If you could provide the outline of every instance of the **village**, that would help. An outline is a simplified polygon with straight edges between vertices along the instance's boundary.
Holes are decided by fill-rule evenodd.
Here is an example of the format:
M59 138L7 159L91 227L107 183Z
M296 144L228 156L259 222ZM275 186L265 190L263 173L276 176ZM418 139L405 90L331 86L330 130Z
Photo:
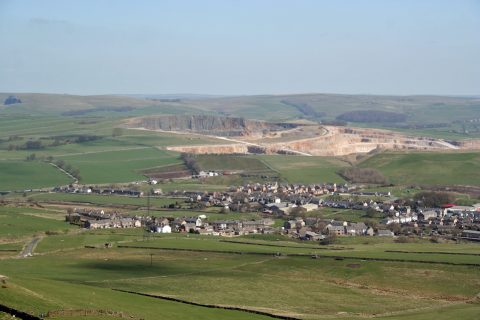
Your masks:
M281 234L295 239L327 242L332 238L339 236L429 236L454 238L459 237L476 240L480 229L480 203L469 206L460 206L450 203L437 207L425 207L420 203L412 204L393 196L388 192L361 192L357 187L332 183L306 185L292 184L280 184L276 182L250 184L230 188L224 192L170 192L164 195L159 188L153 195L160 197L174 197L183 201L192 211L193 216L177 217L169 216L168 209L175 209L174 205L166 206L163 216L133 215L83 208L77 208L66 216L67 222L89 229L128 228L142 228L151 233L168 233L177 232L230 237L252 234ZM90 193L143 197L143 193L133 190L84 187L72 187L61 192ZM209 210L199 214L198 210L218 208L219 213L243 213L254 212L258 214L259 219L233 219L211 220L208 216ZM351 221L344 219L327 219L320 214L324 208L340 210L354 210L362 218Z

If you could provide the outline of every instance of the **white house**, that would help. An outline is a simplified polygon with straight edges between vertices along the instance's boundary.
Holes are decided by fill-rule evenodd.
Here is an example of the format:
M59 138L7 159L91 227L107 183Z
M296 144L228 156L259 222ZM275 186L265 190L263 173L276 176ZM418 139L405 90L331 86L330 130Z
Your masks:
M171 233L171 229L170 225L165 225L161 226L157 226L156 228L156 232L159 233Z

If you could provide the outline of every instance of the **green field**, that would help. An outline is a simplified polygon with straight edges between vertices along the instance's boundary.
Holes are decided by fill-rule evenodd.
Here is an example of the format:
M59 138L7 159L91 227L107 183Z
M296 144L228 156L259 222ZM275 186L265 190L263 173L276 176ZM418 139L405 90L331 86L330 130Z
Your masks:
M64 214L59 212L36 208L23 207L17 208L0 206L0 240L8 240L8 242L12 242L14 240L22 239L36 235L43 235L45 231L62 232L74 228L64 222Z
M0 221L8 221L7 225L0 227L0 249L20 249L23 243L18 240L41 234L43 238L35 249L36 256L25 259L12 259L16 252L1 252L0 275L8 277L0 290L1 303L38 315L50 311L63 310L92 311L107 310L142 319L158 319L158 314L162 313L162 319L177 319L180 311L181 319L267 319L267 317L236 311L212 309L134 295L111 290L116 289L173 297L197 303L236 306L304 319L358 319L369 317L384 319L448 319L454 317L465 319L476 319L480 305L474 302L480 280L480 269L475 266L449 265L444 263L480 264L480 246L475 243L431 243L424 239L409 243L397 243L389 238L365 237L347 237L338 239L338 244L324 246L311 242L301 242L277 235L229 238L184 234L161 234L145 236L143 229L121 229L81 231L75 227L68 234L62 231L70 228L62 219L63 211L55 209L1 207ZM397 261L365 261L369 258L392 259ZM113 248L103 249L104 243L113 243ZM310 259L311 254L319 255L319 259ZM102 319L93 315L85 319ZM387 250L400 250L405 252L387 252ZM289 256L304 253L304 257ZM47 230L60 232L44 234ZM245 254L234 254L226 252L242 252ZM414 261L425 261L433 263L418 263ZM186 248L191 251L175 251ZM135 248L120 248L126 245ZM85 248L94 245L97 249Z
M475 152L469 153L400 153L386 152L371 157L360 164L360 167L378 169L391 183L402 185L480 185L480 153Z
M451 262L480 263L480 256L456 256L436 254L417 255L384 252L390 250L480 253L478 244L434 244L425 242L402 244L394 243L389 238L364 244L357 242L333 246L344 250L326 250L317 245L287 241L238 239L232 241L246 241L253 244L222 242L223 238L186 235L164 235L152 240L142 241L141 230L106 230L46 237L36 248L41 255L28 259L4 259L0 267L0 273L9 277L4 288L0 289L1 302L37 314L53 310L111 310L146 319L158 319L158 312L162 312L162 319L177 319L179 311L184 319L264 319L252 314L191 306L113 291L112 288L173 297L198 303L237 306L305 319L356 319L375 316L380 319L438 319L447 319L452 316L463 319L475 319L480 309L479 303L468 303L478 292L480 269L473 267L405 262L362 261L361 257L372 257ZM206 252L165 251L157 248L174 248L274 253L298 253L360 257L356 259L337 260L328 258L311 259L307 257L282 257ZM153 249L130 248L84 249L84 245L102 245L106 242L113 242L119 245L149 246ZM297 290L292 283L302 289Z
M47 187L52 187L60 185L64 185L72 182L72 179L62 172L48 163L37 161L0 161L0 191L13 190L23 190Z
M251 157L245 156L223 155L199 155L195 157L197 163L202 170L233 170L253 172L260 172L269 171L269 168L263 163L257 159Z
M147 179L141 174L141 170L149 168L172 164L180 162L177 154L172 152L160 150L152 148L144 148L133 150L115 151L99 152L75 156L70 156L58 157L72 166L80 170L81 180L82 183L90 183L94 184L127 182Z
M348 164L337 159L330 157L319 157L297 156L261 156L258 158L263 161L270 167L280 173L281 177L292 183L321 183L332 182L341 183L346 181L336 173Z
M142 197L114 196L83 194L53 193L40 193L31 195L28 197L36 201L53 201L70 202L87 203L99 205L128 205L146 207L147 205L147 197ZM183 203L185 199L175 198L164 198L150 197L150 205L153 207L162 207L166 205L178 203Z

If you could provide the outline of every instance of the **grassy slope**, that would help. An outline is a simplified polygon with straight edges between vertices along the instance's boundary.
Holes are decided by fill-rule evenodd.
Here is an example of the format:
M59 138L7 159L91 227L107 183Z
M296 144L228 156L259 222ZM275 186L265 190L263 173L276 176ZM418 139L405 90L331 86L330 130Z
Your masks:
M48 163L36 161L0 161L0 190L21 190L45 187L52 187L69 183L73 180Z
M458 97L426 96L388 96L321 94L278 95L228 97L194 100L184 100L180 102L157 102L129 97L111 96L87 96L32 94L17 94L25 103L8 107L0 106L0 114L10 115L21 114L52 115L71 110L82 110L100 107L133 107L133 110L124 112L102 112L87 113L91 117L126 117L156 114L191 114L208 113L228 115L272 121L279 121L292 120L311 117L302 113L296 107L282 103L284 99L299 105L307 105L317 112L326 114L321 120L331 120L345 112L355 110L378 110L404 113L408 115L407 124L440 123L449 123L449 127L444 127L428 129L407 129L408 132L431 136L455 138L462 139L480 136L480 131L478 125L467 123L464 129L461 124L451 122L456 120L460 121L479 118L480 114L480 99ZM0 92L0 101L5 98L8 94ZM365 124L360 123L356 125L379 126L383 124Z
M463 305L449 306L446 299L465 300L475 295L479 289L476 284L480 277L478 269L462 267L405 263L373 262L323 259L289 258L280 259L266 256L232 255L209 253L174 252L140 249L119 249L101 250L80 249L36 257L31 260L9 260L3 262L2 273L11 277L9 292L1 291L2 300L9 304L19 305L28 310L43 311L47 309L80 308L119 310L150 319L154 316L148 311L162 302L122 298L117 293L101 288L116 288L174 296L194 302L244 306L298 316L308 319L316 319L326 315L351 319L361 315L387 316L394 312L413 312L405 316L428 316L431 310L422 310L418 308L432 308L432 300L436 303L432 310L453 310L471 320L472 310L479 310L475 305ZM199 237L174 239L171 235L141 244L180 248L198 248L218 250L236 250L274 252L313 252L307 245L302 249L235 244L220 242L214 238L203 239ZM385 255L382 251L387 248L437 250L478 252L478 246L467 245L411 244L379 243L364 245L348 245L359 254L365 256L369 254ZM122 235L106 235L95 238L98 243L121 239ZM86 235L82 235L78 244L95 243ZM60 241L50 241L49 246L44 248L55 249ZM103 296L100 300L89 299L87 293ZM319 250L321 254L347 254L342 251L331 252ZM451 259L447 256L428 256L434 260ZM65 299L61 296L73 288L75 292L68 295L70 299ZM207 318L214 318L216 314L200 311ZM35 292L28 301L24 300L26 292ZM150 252L154 252L152 268L150 262ZM133 303L146 307L134 309ZM186 318L191 316L185 308ZM166 315L164 319L170 319L173 315ZM272 242L248 240L255 242L268 243ZM354 268L349 265L353 263L359 266ZM43 251L41 242L38 249Z
M50 200L55 201L60 201L98 204L99 205L120 205L147 206L147 197L143 197L139 198L135 197L119 196L94 195L84 194L49 193L48 193L41 193L37 194L34 194L28 197L37 201L46 201ZM162 198L151 197L150 202L151 206L162 206L171 204L177 202L181 203L184 199Z
M81 180L82 183L111 183L126 182L139 180L143 180L146 178L139 172L143 169L172 164L180 162L177 154L172 152L164 151L152 148L142 148L144 149L117 151L112 151L74 156L70 156L60 157L67 163L80 170Z
M245 156L223 155L199 155L196 157L196 161L202 170L242 170L250 172L269 171L269 168L263 163L257 159L250 157Z
M456 184L465 185L480 185L480 153L397 153L387 152L370 157L359 165L362 167L375 168L382 172L392 183L405 185L409 184L432 185L438 184L443 185L452 185Z
M311 183L334 182L340 183L346 181L336 173L338 170L346 165L345 163L336 159L328 157L287 156L262 156L258 158L262 160L275 170L279 172L283 178L292 183Z
M38 234L42 234L46 231L63 231L75 228L52 216L55 215L63 217L55 212L51 212L45 209L31 208L13 208L0 206L0 240L8 240L9 242Z
M411 263L299 258L195 252L165 251L152 248L181 248L214 250L297 253L332 255L455 262L480 263L480 256L460 256L433 254L388 253L384 250L480 253L478 244L394 243L391 239L371 238L342 238L340 244L332 246L343 250L321 250L317 244L274 240L245 238L232 240L249 242L253 245L223 242L224 238L180 234L158 235L153 239L143 241L143 230L101 230L50 236L46 236L39 244L36 251L43 254L29 259L2 259L0 274L8 276L6 288L0 288L0 298L3 303L37 314L48 310L69 309L101 309L118 311L146 319L157 319L160 312L164 319L176 319L180 313L184 319L257 319L254 315L228 311L206 309L110 291L114 288L173 296L199 303L233 305L257 309L309 319L317 319L327 316L342 319L354 319L375 314L378 318L407 319L432 319L431 314L454 315L463 319L474 319L479 305L463 303L478 293L480 269L472 267ZM83 249L84 245L102 245L107 242L153 247L150 249ZM19 223L15 231L32 234L25 223ZM4 208L4 212L19 213L24 209ZM41 210L32 209L36 215L42 215ZM8 239L8 235L0 234L0 240ZM153 253L153 265L150 267L150 253ZM254 245L268 244L273 246Z

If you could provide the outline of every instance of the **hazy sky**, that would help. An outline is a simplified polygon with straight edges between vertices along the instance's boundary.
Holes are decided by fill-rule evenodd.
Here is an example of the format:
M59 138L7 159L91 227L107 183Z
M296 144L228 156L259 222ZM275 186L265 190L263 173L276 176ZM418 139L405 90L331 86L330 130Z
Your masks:
M402 0L361 1L281 0L231 0L112 1L48 1L0 0L0 92L41 92L87 94L128 93L199 93L224 94L302 93L307 92L337 93L411 94L480 94L480 1Z

